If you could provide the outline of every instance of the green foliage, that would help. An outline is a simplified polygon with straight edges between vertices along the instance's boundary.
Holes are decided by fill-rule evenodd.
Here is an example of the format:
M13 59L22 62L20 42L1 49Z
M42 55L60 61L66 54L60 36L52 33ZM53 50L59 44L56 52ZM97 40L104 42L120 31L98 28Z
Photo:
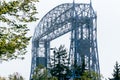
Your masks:
M43 65L38 65L40 66L37 66L34 72L33 76L33 80L47 80L47 71L44 67Z
M75 71L75 76L82 76L85 71L85 65L86 67L85 62L85 60L83 58L82 63L83 64L79 65L79 66L74 64L73 70Z
M53 76L53 77L48 78L48 80L58 80L58 78Z
M68 58L67 53L67 52L65 48L63 47L65 46L60 46L59 49L54 48L56 49L53 51L54 55L55 56L51 59L52 61L50 71L51 75L57 77L58 79L59 80L62 78L65 78L67 74L68 70L68 66L67 68L68 64L68 61L67 56Z
M15 72L16 73L11 74L7 77L1 77L0 75L0 80L25 80L19 73Z
M9 77L9 80L24 80L24 79L20 74L16 72L17 73L15 73L11 75L9 75L8 79Z
M117 61L114 67L113 74L113 78L109 80L120 80L120 65L118 63Z
M53 50L54 55L51 59L51 62L49 70L50 70L51 75L48 77L48 73L49 74L46 69L45 69L43 65L40 65L35 69L33 77L33 80L68 80L66 79L68 75L69 76L72 76L71 70L69 70L68 63L68 58L66 48L65 50L64 46L60 46L58 49L54 48L54 52ZM74 69L73 70L77 71L77 74L81 77L79 78L74 78L74 80L97 80L99 76L96 72L87 70L85 68L86 64L85 66L85 62L83 59L83 64L82 62L81 66L74 65Z
M50 64L51 68L49 69L52 76L47 77L49 76L47 76L48 74L47 70L45 69L43 65L41 65L37 66L37 67L34 72L33 76L33 80L60 80L61 76L62 78L65 77L66 77L68 68L67 67L68 62L67 61L67 52L65 48L63 47L65 46L60 46L59 49L57 49L53 51L55 55L54 56L52 59L51 57L52 63Z
M48 73L46 69L43 65L39 64L41 65L37 66L35 70L34 71L33 77L32 75L33 80L58 80L57 77L53 77L55 76L51 77L52 76L49 77L48 78Z
M114 70L113 77L118 80L120 80L120 66L117 61L115 67L114 65Z
M29 27L28 29L27 23L32 22L37 20L38 18L35 17L35 15L37 12L37 10L35 6L35 2L39 1L37 0L8 0L10 1L5 0L1 0L0 3L0 60L10 60L18 58L23 59L23 55L26 53L26 48L29 42L30 38L31 37L27 37L26 35L29 30Z
M92 71L85 70L80 77L81 78L76 78L73 80L97 80L98 74Z
M0 75L0 80L6 80L6 78L5 77L1 77Z
M86 68L85 70L86 65L85 64L85 60L83 58L82 63L80 66L74 65L75 74L77 77L77 75L81 77L79 78L75 78L75 80L97 80L99 79L97 78L101 76L96 73L97 72L87 70ZM77 74L76 72L77 70Z
M80 79L81 80L92 80L90 77L90 75L88 71L84 72Z

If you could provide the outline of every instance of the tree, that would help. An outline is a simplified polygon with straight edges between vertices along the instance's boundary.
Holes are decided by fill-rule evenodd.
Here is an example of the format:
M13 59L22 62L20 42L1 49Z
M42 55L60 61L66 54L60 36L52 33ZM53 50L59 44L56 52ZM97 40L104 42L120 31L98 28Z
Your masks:
M1 77L0 75L0 80L6 80L6 78L5 77Z
M68 58L67 54L67 50L63 47L65 46L61 46L57 49L55 48L53 52L54 56L54 57L50 59L52 60L51 65L50 72L52 76L54 76L58 78L58 80L60 80L66 77L67 76L68 66L67 68L68 64L68 61L67 56Z
M75 77L74 80L98 80L98 77L102 77L100 75L93 71L88 70L87 68L86 70L85 59L83 59L81 65L80 66L76 65L74 65L74 69L72 70L75 70L75 75L74 73Z
M48 78L48 80L58 80L58 78L53 76L53 77Z
M50 77L52 76L48 77L48 73L45 67L44 66L40 64L41 65L38 65L34 71L34 73L32 77L32 80L58 80L57 77Z
M110 80L120 80L120 65L118 63L117 61L114 67L113 74L113 78L109 79Z
M86 69L85 70L86 65L85 64L85 60L83 58L81 65L78 65L74 64L74 68L72 69L75 71L74 75L76 76L74 77L78 77L82 76Z
M79 79L80 80L95 80L91 78L90 77L90 73L87 71L85 71L85 73L84 71Z
M85 70L80 76L80 78L76 78L73 80L98 80L98 77L97 79L98 75L96 72L92 71Z
M40 64L41 65L37 66L34 72L33 76L33 80L47 80L47 71L44 66Z
M11 74L7 77L1 77L0 75L0 80L25 80L18 72L14 72L16 73Z
M37 20L37 17L36 19L35 15L37 12L35 5L35 2L39 1L37 0L0 0L0 60L4 61L5 60L10 60L18 58L22 58L23 60L23 56L26 52L26 48L29 42L30 38L31 37L27 37L26 34L28 33L29 29L27 23L32 22Z
M15 73L11 75L9 75L8 79L9 77L9 80L24 80L24 79L20 74L16 72L17 73Z

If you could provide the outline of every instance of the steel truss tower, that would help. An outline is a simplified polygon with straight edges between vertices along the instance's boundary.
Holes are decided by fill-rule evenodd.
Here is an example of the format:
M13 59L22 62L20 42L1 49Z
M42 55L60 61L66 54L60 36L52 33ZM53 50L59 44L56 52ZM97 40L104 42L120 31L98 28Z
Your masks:
M96 14L93 9L91 5L91 2L90 4L84 3L85 4L80 3L76 3L72 2L74 3L67 3L59 5L51 10L41 19L35 30L32 40L32 56L31 69L30 80L32 80L32 76L37 65L42 64L47 68L49 67L50 59L50 41L51 41L69 32L71 32L70 50L69 57L69 61L71 64L71 66L73 62L76 65L81 65L83 60L85 61L86 69L90 70L88 71L93 71L97 73L98 74L100 74L99 61L98 51L97 46L97 21L96 23L97 18ZM99 77L95 80L99 80L100 79Z

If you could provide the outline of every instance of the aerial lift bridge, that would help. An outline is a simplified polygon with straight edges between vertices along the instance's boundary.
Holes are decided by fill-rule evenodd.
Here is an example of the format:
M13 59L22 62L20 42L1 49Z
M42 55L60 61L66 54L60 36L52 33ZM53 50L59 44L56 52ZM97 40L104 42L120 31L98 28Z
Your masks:
M59 5L54 8L47 13L40 21L35 29L35 31L32 40L32 56L31 69L30 80L32 80L32 76L37 65L38 66L40 64L44 65L47 69L49 67L50 59L50 42L55 39L69 32L71 33L69 55L69 61L71 64L70 63L71 67L73 62L76 65L81 65L84 59L86 67L89 71L93 71L100 75L99 60L97 44L97 16L92 6L91 1L89 2L91 3L75 3L73 0L73 3L67 3ZM100 80L100 77L99 77L95 80Z

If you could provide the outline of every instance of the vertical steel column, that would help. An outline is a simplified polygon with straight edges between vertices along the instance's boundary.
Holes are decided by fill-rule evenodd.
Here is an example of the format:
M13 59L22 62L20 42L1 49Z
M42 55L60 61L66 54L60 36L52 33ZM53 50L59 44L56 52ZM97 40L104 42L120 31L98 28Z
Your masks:
M50 42L49 41L45 41L44 45L45 49L45 67L48 68L49 68L50 58Z
M32 41L32 55L31 66L30 79L31 80L32 80L32 77L34 73L35 67L36 69L36 62L38 54L37 56L38 52L39 44L39 41Z

